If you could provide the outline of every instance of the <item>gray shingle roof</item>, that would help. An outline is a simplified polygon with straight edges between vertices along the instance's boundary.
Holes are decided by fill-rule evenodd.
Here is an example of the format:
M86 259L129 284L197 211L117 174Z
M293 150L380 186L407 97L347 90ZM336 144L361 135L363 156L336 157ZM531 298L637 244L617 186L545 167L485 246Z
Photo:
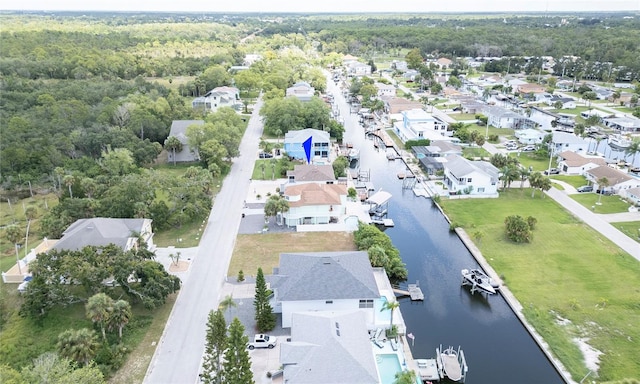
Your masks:
M321 182L336 180L334 171L332 165L321 165L305 164L295 165L295 166L293 171L287 171L287 176L293 176L296 182L305 181L323 181Z
M312 143L326 142L330 142L330 137L329 132L309 128L301 130L288 131L285 135L285 142L290 143L302 143L307 140L311 135L312 139Z
M281 344L280 360L284 367L284 380L290 384L300 383L311 384L371 384L379 382L376 365L372 351L372 346L367 333L364 314L359 311L333 313L331 312L293 313L292 342L285 342Z
M277 293L277 300L282 301L321 300L340 299L374 299L380 297L367 252L361 251L351 252L332 252L280 254L279 278L273 280Z
M477 170L468 160L467 160L460 156L455 155L451 155L446 157L447 161L445 167L454 175L459 178L469 174Z
M63 234L62 238L51 249L64 250L79 250L87 246L104 246L113 244L125 249L129 239L142 232L144 224L146 219L99 218L91 218L87 219L79 219L68 227Z

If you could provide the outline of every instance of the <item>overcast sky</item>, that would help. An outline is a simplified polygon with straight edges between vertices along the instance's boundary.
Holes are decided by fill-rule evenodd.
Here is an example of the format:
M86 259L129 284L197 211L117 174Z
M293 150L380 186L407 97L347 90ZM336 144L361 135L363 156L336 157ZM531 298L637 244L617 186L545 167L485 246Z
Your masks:
M616 11L623 10L640 11L640 0L472 0L402 0L398 1L386 0L214 0L203 1L195 0L185 1L163 0L14 0L9 0L0 5L0 10L94 10L117 11L171 11L194 12L405 12L415 12L419 13L438 12L524 12L537 11L541 12L572 11L580 12L589 11Z

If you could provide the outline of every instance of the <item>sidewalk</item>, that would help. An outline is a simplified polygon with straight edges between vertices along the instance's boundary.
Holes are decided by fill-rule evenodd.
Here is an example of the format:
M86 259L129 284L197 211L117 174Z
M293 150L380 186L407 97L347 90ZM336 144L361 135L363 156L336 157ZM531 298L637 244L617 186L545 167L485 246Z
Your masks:
M575 216L610 240L633 257L640 261L640 244L627 236L611 225L600 215L595 214L571 198L563 191L553 188L545 192L545 193L561 205Z

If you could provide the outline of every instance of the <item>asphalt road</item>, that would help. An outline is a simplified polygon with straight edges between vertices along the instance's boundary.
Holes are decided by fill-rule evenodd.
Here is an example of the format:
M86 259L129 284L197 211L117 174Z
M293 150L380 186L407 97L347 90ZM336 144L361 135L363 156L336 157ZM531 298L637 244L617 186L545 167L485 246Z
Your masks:
M247 195L263 124L258 113L263 101L259 100L254 107L253 113L240 146L240 156L234 160L230 173L225 179L221 190L215 199L206 228L202 236L197 256L192 264L189 277L182 287L165 328L164 332L147 371L144 383L158 384L163 383L199 383L198 375L204 350L207 318L209 311L217 307L240 223L243 202Z

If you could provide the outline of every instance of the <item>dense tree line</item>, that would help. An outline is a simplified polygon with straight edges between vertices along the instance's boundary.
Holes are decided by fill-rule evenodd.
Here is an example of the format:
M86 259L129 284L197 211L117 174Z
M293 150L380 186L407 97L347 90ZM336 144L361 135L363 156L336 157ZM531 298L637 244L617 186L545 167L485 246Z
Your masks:
M360 222L358 228L354 233L354 240L359 250L367 250L371 264L373 267L383 267L390 280L395 282L406 280L408 272L404 263L403 263L398 250L392 243L390 238L375 226L366 224Z
M400 48L419 48L424 55L487 57L518 56L549 56L560 58L567 55L578 56L588 62L610 62L615 66L627 67L637 78L640 73L640 63L637 59L640 55L640 21L634 18L625 19L622 14L601 16L589 14L583 19L576 15L553 15L546 17L525 16L474 18L460 18L453 16L443 18L427 17L400 17L350 16L326 18L319 17L299 18L277 25L270 25L262 32L267 35L293 33L302 27L311 36L321 42L320 49L324 52L336 51L345 54L353 54L370 58L377 52L393 52ZM569 23L563 25L563 19Z

